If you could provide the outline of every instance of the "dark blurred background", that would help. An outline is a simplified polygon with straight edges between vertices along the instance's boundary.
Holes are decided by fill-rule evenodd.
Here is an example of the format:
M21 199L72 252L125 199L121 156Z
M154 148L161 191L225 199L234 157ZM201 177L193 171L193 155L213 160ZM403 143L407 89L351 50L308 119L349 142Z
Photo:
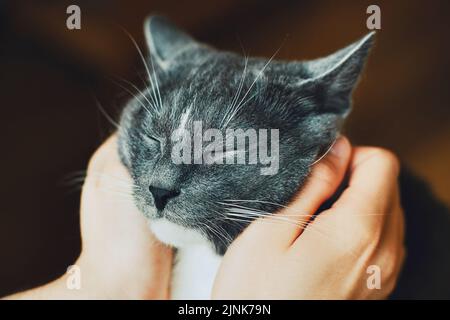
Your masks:
M166 15L197 38L219 48L241 52L241 44L250 55L270 56L282 45L278 58L289 59L315 58L332 52L352 42L366 33L366 7L371 4L380 5L382 14L382 30L378 32L376 46L372 53L364 76L354 96L354 109L346 129L347 133L355 143L383 146L394 150L413 171L427 180L439 198L450 205L450 111L449 107L450 45L448 40L450 1L376 1L330 0L278 1L236 0L218 1L128 0L50 1L0 0L0 77L1 135L0 268L0 295L48 281L64 272L79 254L80 244L78 213L79 190L66 183L72 173L84 169L93 150L114 130L95 105L95 95L112 117L117 117L122 104L129 96L110 79L117 76L133 81L143 67L131 42L119 26L129 31L144 49L142 24L146 15L155 12ZM66 28L66 7L71 4L80 5L82 29L71 31Z

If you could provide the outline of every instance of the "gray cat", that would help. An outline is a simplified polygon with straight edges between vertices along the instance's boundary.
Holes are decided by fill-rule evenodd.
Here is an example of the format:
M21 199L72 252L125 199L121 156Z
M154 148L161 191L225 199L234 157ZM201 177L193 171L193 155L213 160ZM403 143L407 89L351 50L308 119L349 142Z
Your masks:
M145 33L151 56L147 62L150 84L142 94L129 102L123 112L119 134L119 151L122 162L128 169L134 181L134 197L136 205L149 220L150 228L160 240L177 248L177 261L174 269L172 293L173 298L208 298L216 270L228 246L258 214L268 214L289 203L290 199L301 187L308 175L312 164L324 154L334 142L351 107L351 94L361 72L374 38L373 32L351 45L327 57L310 61L280 61L262 58L246 58L234 53L220 51L196 41L163 18L154 16L145 22ZM176 164L173 160L173 132L182 127L193 133L195 121L201 121L204 128L216 128L225 134L226 129L279 129L278 170L276 174L266 175L259 174L263 164ZM243 150L248 157L251 150Z

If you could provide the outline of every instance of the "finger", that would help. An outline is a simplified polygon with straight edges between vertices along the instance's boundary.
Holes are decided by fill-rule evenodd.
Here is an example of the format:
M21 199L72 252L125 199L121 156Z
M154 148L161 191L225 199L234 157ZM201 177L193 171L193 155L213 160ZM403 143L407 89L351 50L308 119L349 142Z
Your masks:
M353 152L350 168L350 175L349 186L334 204L331 209L322 213L307 227L306 231L297 241L296 247L300 247L313 238L322 241L324 246L335 247L337 254L345 252L352 254L360 248L364 248L366 244L381 238L388 214L399 202L399 197L397 185L399 166L395 156L385 150L377 148L357 147Z
M117 137L114 135L109 138L101 145L90 159L86 177L82 192L82 203L86 203L88 199L95 199L99 203L101 202L107 205L115 204L119 207L129 207L130 211L136 211L133 201L132 191L133 189L133 183L131 178L125 167L121 164L117 149Z
M116 186L129 185L130 178L125 168L122 164L118 155L117 142L117 135L112 135L100 146L91 158L88 165L87 174L85 181L85 185L88 184L93 187L100 188L110 186Z
M274 216L265 218L268 222L273 221L278 223L253 223L249 229L253 228L258 232L266 239L270 238L271 243L288 247L302 232L305 224L313 213L333 194L342 181L350 159L351 151L351 146L348 140L344 137L340 137L326 156L314 166L310 175L305 185L289 206L274 214Z
M377 247L369 264L374 264L380 267L382 278L383 289L388 295L393 290L401 270L405 256L404 235L404 215L400 204L399 197L397 197L392 209L386 217L382 234Z
M146 226L146 220L136 207L133 198L133 182L128 172L121 162L117 150L117 138L114 134L106 140L96 151L89 162L86 179L82 189L81 202L81 213L88 213L96 212L96 215L90 214L84 215L98 219L102 219L105 213L114 221L114 217L121 217L126 216L132 218L129 224L124 225L124 227L131 226L137 221L142 224L143 228Z
M118 161L117 148L117 135L113 135L107 139L95 152L91 158L89 162L88 167L87 174L95 172L102 171L105 164L113 160Z
M291 210L283 210L278 213L279 216L289 216L293 213L290 211L301 212L311 215L315 213L323 203L333 195L342 181L349 164L351 153L351 145L347 138L342 136L338 139L333 147L327 155L319 162L315 164L304 186L291 204Z
M358 147L354 149L350 166L350 174L349 185L345 192L352 195L352 200L342 196L335 204L335 206L344 206L350 204L354 205L354 201L361 205L371 201L378 202L391 197L386 197L395 189L399 171L399 162L395 155L388 151L380 148L366 147Z
M344 214L350 212L355 214L354 220L360 219L365 223L369 224L368 228L370 229L370 225L384 222L384 215L398 196L397 185L397 180L400 168L399 163L395 155L388 151L380 148L366 147L359 147L354 149L350 167L350 174L349 185L337 201L333 204L333 208L337 209Z

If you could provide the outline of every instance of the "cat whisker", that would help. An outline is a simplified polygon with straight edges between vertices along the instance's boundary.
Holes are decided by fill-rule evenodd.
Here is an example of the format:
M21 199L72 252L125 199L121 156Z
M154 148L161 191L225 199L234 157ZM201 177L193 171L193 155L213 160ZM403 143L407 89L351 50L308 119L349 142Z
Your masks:
M291 223L297 223L290 218L296 218L297 221L299 217L304 218L308 221L312 216L307 214L303 215L297 215L285 216L287 215L279 216L272 213L257 209L245 207L245 206L234 204L230 204L226 209L228 212L228 214L241 215L247 215L253 217L262 217L269 218L274 220L285 221Z
M338 239L332 238L318 228L313 222L314 221L310 221L298 226L301 230L310 230L319 234L330 242L333 246L338 246L339 241L336 240ZM282 225L283 223L279 221L274 221L263 219L254 220L253 218L244 218L246 217L239 218L229 217L225 217L224 220L239 222L251 222L255 221L257 223L262 223L274 225ZM357 256L356 253L351 250L348 250L348 253L355 257ZM320 228L324 229L323 227Z
M220 201L216 203L218 204L227 207L234 207L245 208L251 210L253 210L262 211L262 210L254 208L252 208L242 205L244 204L236 203L232 203L220 202Z
M123 202L133 203L134 199L134 195L130 193L110 186L102 186L97 188L99 191L106 195L112 200L123 200Z
M214 224L213 221L222 221L221 217L223 216L223 213L219 211L213 210L213 212L217 215L211 220L207 220L206 222L197 220L200 223L206 226L211 232L217 236L225 247L227 247L233 240L231 236L226 229L220 226L220 224Z
M254 221L257 223L264 223L280 225L282 223L275 221L270 221L262 219L258 220L253 219L255 218L239 217L224 217L223 220L231 221L236 222L244 222L249 224L253 222Z
M226 208L227 211L232 212L240 212L245 213L247 212L252 214L267 215L271 215L271 213L267 212L257 209L249 208L237 205L234 205L236 206Z
M257 218L261 218L276 221L282 222L298 226L307 221L302 221L294 220L282 217L278 217L271 215L258 214L254 214L246 212L238 211L232 211L228 213L229 216L242 217L253 218L253 219Z
M240 105L240 109L242 109L242 107L244 107L247 103L248 102L253 99L253 98L257 96L257 92L255 93L246 100Z
M275 223L279 225L282 225L287 223L292 225L298 227L303 230L307 228L311 228L318 229L318 227L317 226L313 224L314 220L304 221L300 221L294 222L296 221L287 220L271 219L274 217L270 216L264 216L259 219L255 219L255 216L248 216L237 214L235 215L231 214L230 217L225 217L225 219L231 218L232 219L239 219L246 222L250 222L255 221L262 222ZM324 229L322 225L321 227L323 229Z
M248 212L257 213L262 214L269 215L273 214L271 212L267 212L259 209L254 208L250 208L239 204L226 204L218 202L220 204L221 204L225 205L227 210L240 210Z
M119 177L101 172L92 171L88 174L98 177L110 179L113 179L117 181L123 182L123 184L127 186L133 187L136 185L131 181L121 177Z
M256 221L264 223L287 224L293 225L303 230L308 229L312 231L320 234L334 244L335 241L325 233L330 231L329 228L324 228L324 225L320 225L313 223L318 219L320 219L320 215L313 219L309 219L312 217L309 215L294 215L287 217L284 214L282 218L274 214L269 214L266 212L261 212L238 208L230 208L230 210L226 213L225 220L231 220L241 222L249 222ZM308 218L304 220L298 220L297 217L300 216L306 218ZM383 215L381 214L362 214L363 216L370 215ZM288 218L295 217L295 220ZM349 252L353 255L355 253Z
M318 163L319 162L328 155L329 152L331 151L335 144L337 140L337 137L336 137L330 146L322 156L321 156L311 164L310 163L310 167L311 167Z
M136 93L131 90L118 82L112 79L109 80L120 87L137 100L139 104L148 114L152 114L150 110L146 107L142 100L136 95ZM138 89L137 89L142 96L144 94ZM151 105L154 110L156 110L156 109L152 103ZM145 99L145 96L144 97Z
M82 171L75 172L67 176L68 183L74 183L76 184L85 182L87 178L91 177L95 177L107 180L113 186L121 187L125 189L130 190L135 187L134 183L122 178L100 172L91 171L88 176L86 169Z
M239 98L242 91L243 85L244 84L247 70L248 62L248 57L245 57L244 64L244 69L242 73L241 78L238 89L234 98L233 99L231 106L232 110L234 108Z
M255 219L255 217L251 217L243 216L235 215L237 216L230 216L223 218L226 220L236 221L240 222L253 223L254 220L257 223L265 223L279 225L285 225L286 221L275 220L262 218L258 219ZM309 227L310 223L305 223L301 224L293 224L293 225L302 230L306 229L306 227Z
M68 186L77 185L83 182L85 182L84 181L86 177L86 171L76 171L78 172L73 172L69 174L68 174L62 178L62 184Z
M152 108L154 112L157 112L158 111L155 105L145 96L144 92L139 89L135 84L128 80L123 78L119 77L116 76L117 79L125 83L130 86L147 102ZM144 105L143 105L141 100L134 95L144 109L150 114L152 114L148 108Z
M265 70L275 57L277 55L281 48L281 46L280 46L263 67L259 72L252 83L249 88L246 92L229 118L225 124L225 128L228 124L240 110L242 106L242 103L250 92L253 87L259 79L263 74Z
M222 230L223 230L223 232L230 244L232 241L232 239L228 232L224 228L219 225L215 225ZM212 211L216 213L216 214L220 216L222 213L219 211L214 210ZM212 223L211 224L212 226Z
M322 225L315 224L316 219L320 219L320 215L314 219L310 219L312 215L284 215L282 217L262 211L253 211L253 210L237 208L234 207L229 209L224 219L228 221L232 221L250 223L254 221L265 223L286 224L286 223L297 227L303 230L307 229L317 233L326 238L335 245L336 241L326 234L331 231L330 228L326 228ZM362 214L363 216L374 215L382 215L384 214ZM349 250L349 253L355 256L355 253ZM306 218L303 220L299 220L298 217ZM354 216L359 214L355 214ZM296 219L289 219L294 218Z
M201 222L199 223L204 226L214 235L218 237L219 241L221 241L224 246L226 247L228 246L230 242L227 243L227 241L224 235L215 229L212 225L208 225L207 223Z
M289 208L287 206L277 203L268 201L252 199L253 200L237 199L226 199L222 201L231 202L247 202L245 203L251 202L249 203L253 202L267 204L269 204L285 208Z
M157 100L158 102L157 92L156 94L155 88L155 84L151 73L149 67L141 50L137 43L133 37L126 29L122 28L123 31L125 32L132 42L138 53L147 73L148 79L150 83L153 92L153 96L155 104L158 105ZM153 70L154 72L153 60L152 59L150 55L150 58ZM163 107L162 106L161 100L159 99L160 103L159 104L159 108ZM154 71L155 80L156 82L157 80L156 73ZM158 94L159 92L159 87L158 89Z
M230 199L226 199L222 201L231 202L253 202L260 203L269 204L277 206L288 209L289 210L293 210L291 207L284 205L268 201L258 200ZM355 216L382 216L386 214L384 213L371 213L367 214L349 213L350 214L345 214L337 216L333 215L328 216L331 217L335 217L350 216L354 217ZM311 214L293 214L283 213L283 217L311 217ZM219 202L217 203L223 204L229 206L236 205L232 203L230 204ZM258 210L260 209L256 209L254 210ZM277 214L273 214L274 216Z
M218 228L223 231L222 233L223 235L226 239L228 243L228 246L232 241L232 239L228 232L221 226L219 225L217 225L217 229Z
M159 87L159 84L156 72L154 66L154 64L153 59L151 55L149 55L151 65L153 72L155 82L156 86L157 93L159 101L159 108L161 109L163 104L162 101L161 95Z
M242 73L239 85L235 95L232 100L231 104L225 113L225 114L221 122L220 127L223 127L223 121L225 121L232 110L234 110L235 105L239 98L242 91L243 85L245 81L245 76L246 76L248 61L248 57L245 57L245 60L244 69Z
M63 177L60 181L61 185L67 188L69 193L76 192L80 191L81 190L85 180L86 176L86 172L85 170L81 170L79 171L75 171L68 174Z
M119 124L114 120L112 118L106 111L103 107L99 101L94 94L94 99L98 109L103 115L112 125L118 129L122 128L121 127L120 124Z

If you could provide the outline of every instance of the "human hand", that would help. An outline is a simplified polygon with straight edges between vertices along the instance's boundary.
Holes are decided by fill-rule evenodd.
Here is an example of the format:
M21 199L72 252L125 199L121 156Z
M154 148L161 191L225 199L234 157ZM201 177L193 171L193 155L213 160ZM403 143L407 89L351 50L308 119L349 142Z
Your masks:
M40 287L6 297L6 299L165 299L169 297L169 284L172 262L172 250L157 241L148 228L146 220L143 216L135 207L131 197L131 190L132 182L127 172L120 162L117 152L116 137L112 136L96 152L91 159L82 192L80 216L81 225L82 251L80 256L75 264L80 272L81 288L77 289L69 289L67 283L74 274L68 273L56 280Z
M347 138L341 137L327 156L316 164L307 183L289 206L269 217L260 218L252 223L232 244L225 255L214 284L212 298L217 299L369 299L386 298L394 288L404 256L404 223L397 182L399 163L391 153L382 149L369 147L356 147L352 150ZM316 217L313 221L309 220L322 203L332 196L343 179L348 167L349 173L349 185L333 206ZM367 268L373 265L379 267L381 274L381 289L369 289L367 283L368 276Z
M146 220L134 205L131 194L132 188L132 182L126 170L120 162L117 151L116 137L111 137L99 148L90 161L86 179L83 187L81 203L81 216L82 252L77 263L80 267L86 283L91 287L85 289L90 292L99 292L99 296L114 298L133 298L164 299L169 297L169 284L172 262L172 250L159 242L151 233Z

